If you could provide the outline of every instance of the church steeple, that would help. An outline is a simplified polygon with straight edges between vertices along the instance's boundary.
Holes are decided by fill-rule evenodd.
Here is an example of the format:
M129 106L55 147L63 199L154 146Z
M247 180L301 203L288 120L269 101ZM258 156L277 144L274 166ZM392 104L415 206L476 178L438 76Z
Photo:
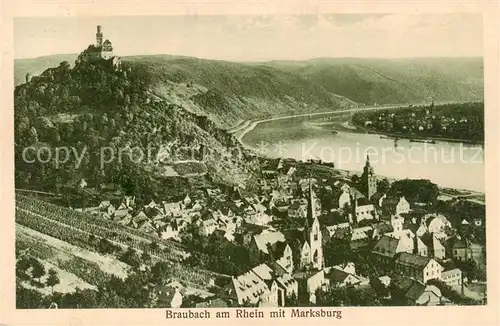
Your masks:
M374 170L375 169L371 166L370 161L369 155L367 155L366 160L366 162L363 171L362 177L361 179L365 194L369 200L376 192L377 190L377 183L376 176Z
M309 225L313 223L311 222L316 218L316 214L314 193L312 187L312 183L311 179L309 179L308 196L307 216L307 221Z

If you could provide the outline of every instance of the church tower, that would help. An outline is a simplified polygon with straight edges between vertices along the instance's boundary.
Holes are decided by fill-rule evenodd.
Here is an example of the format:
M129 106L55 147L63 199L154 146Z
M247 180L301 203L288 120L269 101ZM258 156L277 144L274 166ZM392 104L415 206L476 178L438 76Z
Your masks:
M365 195L366 195L368 200L370 200L372 196L376 193L377 189L377 181L375 173L373 168L370 164L369 156L367 154L367 157L363 172L361 179L362 184L364 188Z
M101 47L103 42L103 35L100 24L99 26L98 24L97 28L96 37L96 47Z
M322 235L318 218L316 215L316 209L315 196L312 189L312 184L310 180L309 187L307 213L306 224L304 230L306 239L308 239L310 247L310 255L311 259L312 267L320 270L324 267L323 264L324 261L322 245Z

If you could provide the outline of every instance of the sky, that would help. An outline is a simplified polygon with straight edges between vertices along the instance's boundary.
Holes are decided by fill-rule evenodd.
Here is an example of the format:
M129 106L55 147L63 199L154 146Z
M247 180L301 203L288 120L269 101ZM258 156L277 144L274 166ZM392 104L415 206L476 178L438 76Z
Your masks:
M415 15L393 14L367 14L236 16L119 16L74 18L70 17L43 17L15 18L14 23L14 44L15 58L30 58L54 54L78 53L95 41L96 26L101 24L104 36L113 43L116 54L122 56L148 54L170 54L212 59L238 61L287 60L302 60L321 57L399 58L414 57L470 57L483 55L482 19L480 14L425 14Z

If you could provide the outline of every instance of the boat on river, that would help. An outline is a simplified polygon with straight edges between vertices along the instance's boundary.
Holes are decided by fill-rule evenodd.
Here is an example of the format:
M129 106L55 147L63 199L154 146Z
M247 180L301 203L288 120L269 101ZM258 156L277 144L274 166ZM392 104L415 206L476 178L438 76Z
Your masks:
M434 144L438 143L434 140L417 139L411 139L408 141L416 143L422 143Z
M399 137L387 136L380 136L381 139L386 139L397 140L401 139Z

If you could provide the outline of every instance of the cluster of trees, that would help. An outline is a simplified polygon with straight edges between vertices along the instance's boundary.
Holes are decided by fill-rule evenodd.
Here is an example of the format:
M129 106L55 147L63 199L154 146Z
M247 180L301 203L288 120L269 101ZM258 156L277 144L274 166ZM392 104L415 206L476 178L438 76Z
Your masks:
M428 281L428 285L434 285L440 290L442 295L458 305L481 305L484 303L480 300L476 300L468 297L456 291L451 287L445 283L437 279L433 279Z
M429 204L433 205L437 203L437 198L439 195L439 189L437 185L428 180L424 179L404 179L400 180L397 180L392 183L388 192L388 196L399 197L404 196L410 204L416 202Z
M473 102L471 103L460 103L424 106L411 106L407 109L394 111L390 110L358 113L354 115L353 122L358 125L383 133L410 134L427 137L441 137L457 139L464 139L474 141L484 141L484 102Z
M382 306L381 302L376 292L370 287L361 288L363 287L344 286L346 287L331 287L326 291L319 289L315 292L317 306Z
M52 268L47 271L44 266L40 261L33 257L29 256L24 256L16 262L16 277L21 280L30 281L30 283L36 286L41 287L47 286L51 287L53 292L54 287L61 282L56 271ZM45 283L41 282L42 277L47 276Z
M187 259L186 263L191 265L196 266L226 275L239 275L247 271L253 267L250 257L248 248L234 244L226 239L219 236L215 233L207 237L203 237L193 233L191 240L187 245L192 255Z
M37 308L48 308L52 303L56 303L59 308L66 308L70 309L79 308L154 308L154 299L150 296L153 291L149 288L149 284L155 284L162 285L170 276L171 269L168 264L164 262L159 262L151 267L151 269L143 271L136 271L130 274L124 279L113 276L111 276L99 284L97 291L89 289L82 290L78 288L72 293L63 293L55 292L48 295L42 295L40 292L28 289L19 284L16 286L16 300L17 308L23 309L28 308L32 309Z

